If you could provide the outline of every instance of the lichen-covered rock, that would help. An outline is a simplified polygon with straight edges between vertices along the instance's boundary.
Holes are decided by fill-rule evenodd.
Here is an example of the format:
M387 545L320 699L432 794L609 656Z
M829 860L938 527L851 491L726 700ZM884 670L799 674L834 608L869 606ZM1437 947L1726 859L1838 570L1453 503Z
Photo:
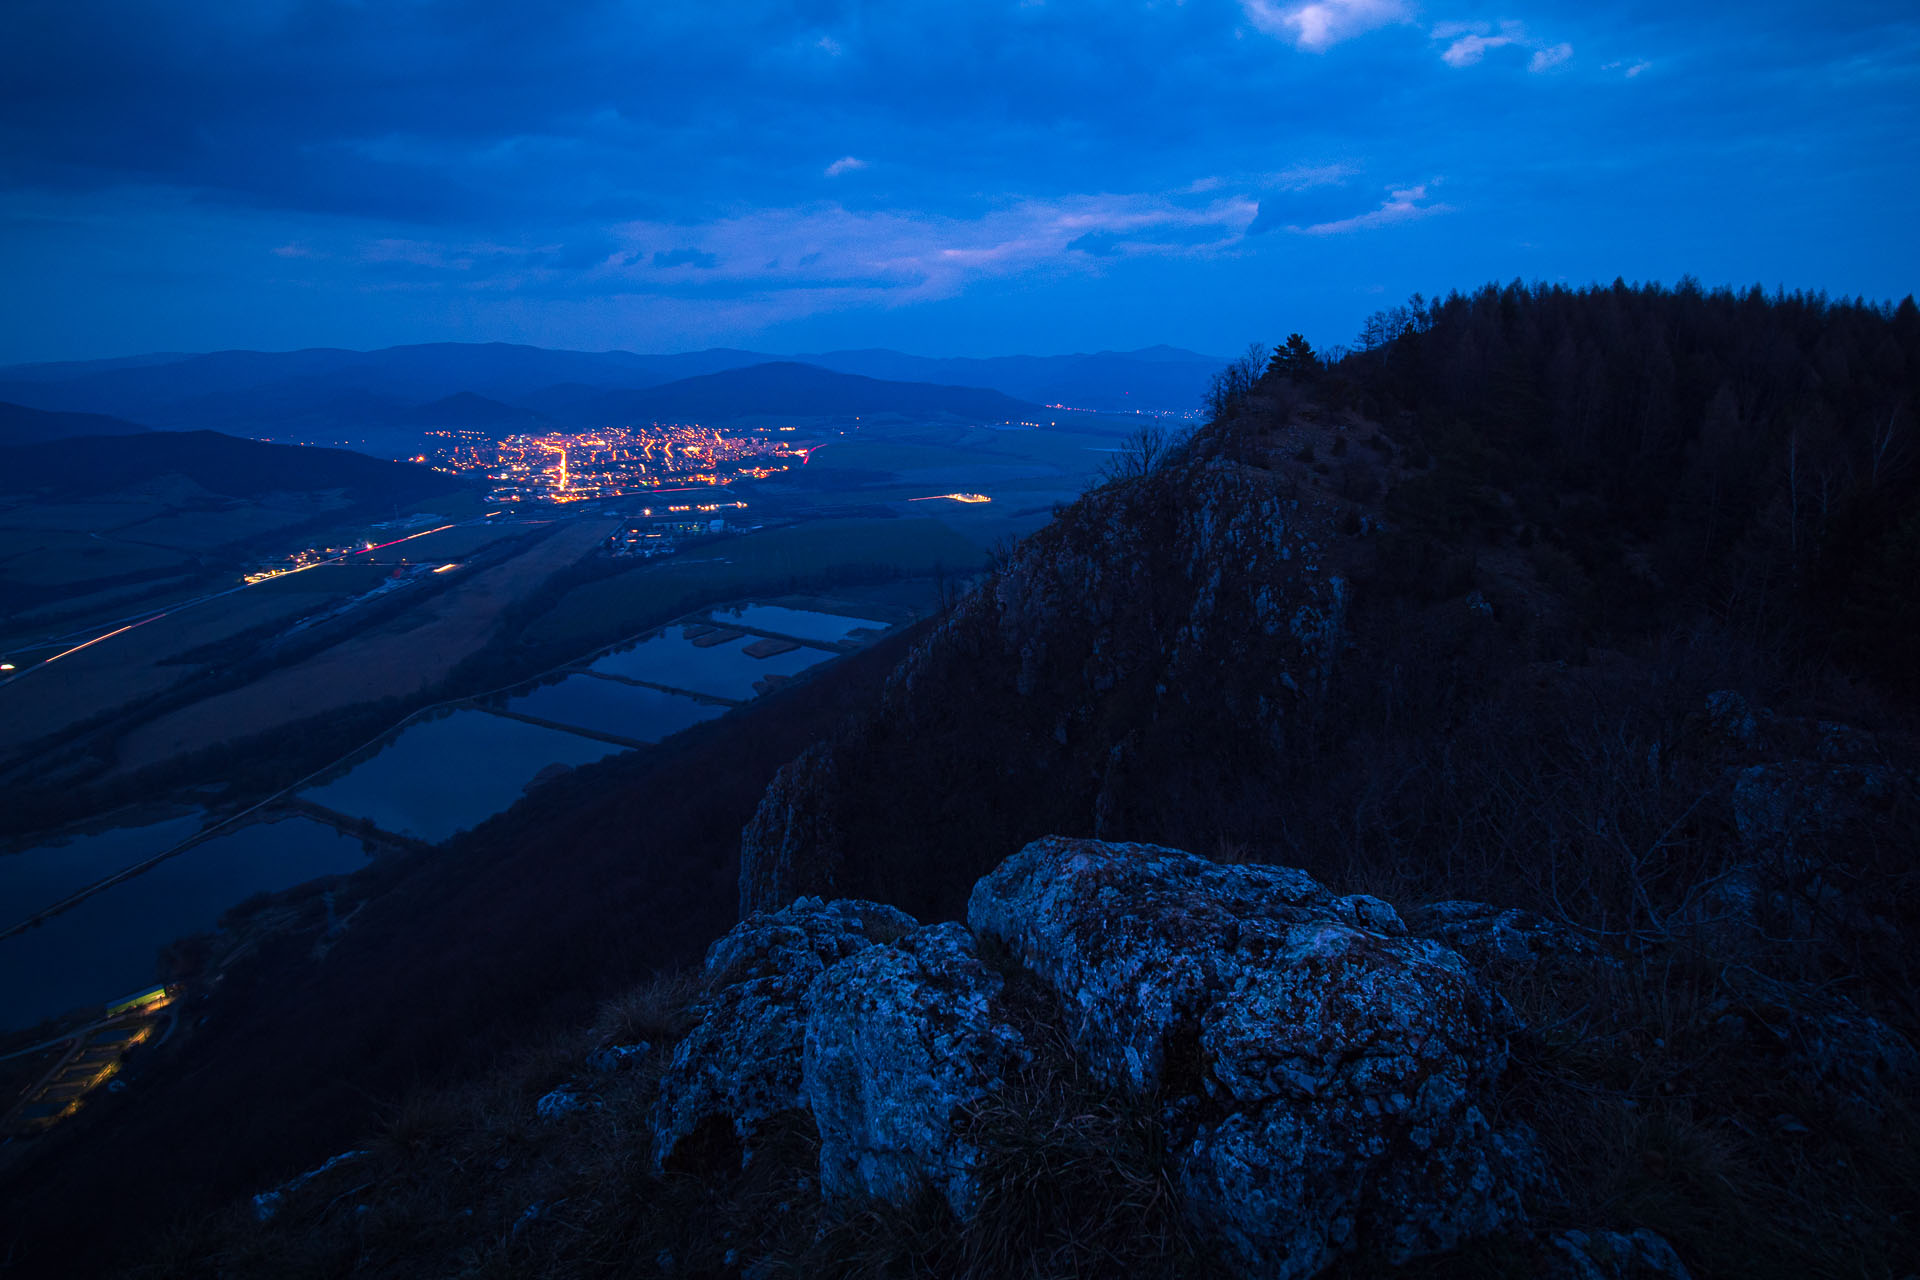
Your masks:
M649 1042L641 1041L630 1044L604 1044L589 1053L585 1065L592 1071L603 1074L618 1072L641 1062L651 1050Z
M1757 750L1762 744L1763 716L1770 723L1772 714L1765 711L1755 712L1745 697L1736 691L1722 690L1707 695L1704 717L1709 739L1725 749L1743 751Z
M1455 952L1407 935L1375 899L1338 898L1301 871L1268 866L1223 866L1168 848L1049 838L1029 845L978 883L968 908L977 935L1000 942L1058 996L1077 1052L1109 1081L1166 1098L1188 1213L1255 1274L1285 1278L1315 1275L1341 1254L1365 1247L1390 1263L1454 1246L1520 1218L1519 1183L1539 1176L1524 1134L1497 1134L1481 1107L1507 1056L1497 1001Z
M861 950L915 929L913 918L882 904L847 900L825 903L806 897L777 912L750 916L710 947L704 971L711 992L695 1006L696 1025L681 1041L663 1078L652 1118L655 1163L665 1166L682 1142L706 1125L723 1121L744 1145L769 1118L801 1106L801 1057L807 1018L806 989L827 967Z
M981 1155L963 1133L966 1111L1002 1084L1005 1072L1022 1053L1020 1036L998 1013L1002 979L980 962L972 938L960 924L943 924L918 930L884 946L871 947L825 971L810 988L803 1071L804 1092L820 1135L820 1184L827 1195L862 1195L902 1204L926 1187L938 1188L961 1218L969 1216L977 1199L973 1172Z
M1670 931L1717 956L1744 959L1767 942L1767 923L1770 915L1778 914L1784 900L1780 893L1770 890L1761 868L1748 863L1734 866L1698 886L1665 920Z
M1748 976L1737 999L1726 1002L1713 1023L1722 1035L1742 1039L1749 1052L1769 1055L1805 1087L1872 1111L1876 1098L1907 1093L1920 1081L1920 1055L1899 1033L1835 990L1766 979L1756 974Z
M1570 966L1590 965L1603 959L1600 950L1581 933L1533 912L1470 901L1447 901L1424 906L1410 913L1410 927L1415 934L1438 941L1460 954L1482 974L1528 974Z
M570 1114L599 1107L599 1102L579 1092L570 1081L542 1096L536 1101L536 1115L541 1120L556 1121Z
M1690 1280L1690 1274L1670 1244L1656 1232L1643 1228L1630 1232L1571 1230L1552 1237L1543 1271L1544 1280Z
M1824 837L1879 828L1902 817L1913 822L1914 780L1889 767L1790 761L1749 767L1738 772L1733 788L1733 813L1740 835L1749 846L1765 848L1791 844L1806 837ZM1902 835L1911 839L1915 833L1908 828Z

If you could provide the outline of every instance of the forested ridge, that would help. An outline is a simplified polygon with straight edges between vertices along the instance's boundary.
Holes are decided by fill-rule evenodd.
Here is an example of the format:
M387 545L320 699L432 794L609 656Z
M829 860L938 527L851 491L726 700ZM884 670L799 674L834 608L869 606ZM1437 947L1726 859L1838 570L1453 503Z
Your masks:
M1675 287L1492 286L1428 303L1419 298L1370 319L1361 346L1326 374L1326 393L1385 423L1402 425L1432 454L1434 469L1400 488L1394 509L1409 532L1459 545L1471 540L1527 546L1539 538L1573 558L1553 585L1585 599L1589 609L1624 623L1696 609L1753 634L1789 637L1811 654L1864 661L1882 678L1910 683L1916 674L1905 646L1920 618L1920 438L1920 311L1910 296L1896 307L1813 295L1703 289L1687 280Z

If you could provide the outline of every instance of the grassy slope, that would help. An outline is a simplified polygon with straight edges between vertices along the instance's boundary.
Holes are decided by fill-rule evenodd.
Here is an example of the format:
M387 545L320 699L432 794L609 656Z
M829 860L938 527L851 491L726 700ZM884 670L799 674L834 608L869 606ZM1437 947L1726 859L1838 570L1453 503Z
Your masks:
M588 1020L597 1004L658 969L684 966L733 921L738 834L774 769L826 728L844 706L863 700L901 654L904 636L837 663L818 676L658 747L581 771L540 791L529 804L420 862L362 873L394 883L369 903L319 965L311 961L312 935L279 938L227 976L211 1000L192 1015L208 1019L176 1053L11 1174L0 1202L0 1237L16 1242L13 1265L23 1274L84 1275L112 1260L142 1256L146 1233L277 1182L349 1145L417 1085L469 1076L527 1037Z

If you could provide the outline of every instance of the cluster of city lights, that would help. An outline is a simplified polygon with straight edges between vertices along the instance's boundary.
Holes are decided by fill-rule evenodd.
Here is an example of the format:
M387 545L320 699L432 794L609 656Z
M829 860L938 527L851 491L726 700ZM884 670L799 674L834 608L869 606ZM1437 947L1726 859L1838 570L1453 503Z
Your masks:
M684 485L726 485L741 477L765 478L805 460L806 449L775 434L728 434L695 425L656 424L576 433L557 432L515 435L497 442L455 434L448 445L414 458L453 474L484 472L493 483L491 501L564 504L648 492Z

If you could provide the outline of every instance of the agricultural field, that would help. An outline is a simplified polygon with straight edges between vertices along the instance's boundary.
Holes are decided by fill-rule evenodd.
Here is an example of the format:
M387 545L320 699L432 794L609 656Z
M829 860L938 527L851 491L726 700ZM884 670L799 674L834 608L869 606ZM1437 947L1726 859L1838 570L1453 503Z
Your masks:
M250 683L196 702L132 730L118 743L117 762L120 772L134 771L180 754L264 733L279 725L386 698L414 695L445 678L463 660L481 650L496 632L502 616L514 603L538 590L550 577L593 553L616 526L612 520L583 519L568 523L501 564L481 571L391 620ZM322 571L288 575L290 582Z
M163 503L147 501L125 502L55 503L24 502L0 510L0 529L28 529L88 532L107 532L137 524L166 514L171 509Z
M180 550L130 544L102 535L66 530L0 529L0 609L22 589L67 587L136 574L159 574L189 563L192 557Z
M291 622L330 603L324 593L246 591L188 607L140 626L108 642L67 655L45 670L0 689L0 752L7 751L179 685L204 669L199 664L177 661L180 656L266 625Z
M101 610L127 610L139 607L160 607L167 599L183 596L199 580L195 574L181 574L119 586L21 611L13 615L11 621L21 626L36 627L65 618L81 616Z
M378 554L382 560L400 557L416 563L434 560L451 561L507 539L535 534L538 530L502 517L483 525L464 525L410 540Z
M817 521L720 540L676 558L642 566L574 589L529 628L529 639L543 643L592 645L619 631L635 629L720 599L787 592L797 585L882 573L910 577L972 573L985 561L982 548L937 518Z
M201 551L257 539L276 530L308 522L314 518L315 512L244 504L221 510L172 513L119 529L115 535L119 540L184 550Z

